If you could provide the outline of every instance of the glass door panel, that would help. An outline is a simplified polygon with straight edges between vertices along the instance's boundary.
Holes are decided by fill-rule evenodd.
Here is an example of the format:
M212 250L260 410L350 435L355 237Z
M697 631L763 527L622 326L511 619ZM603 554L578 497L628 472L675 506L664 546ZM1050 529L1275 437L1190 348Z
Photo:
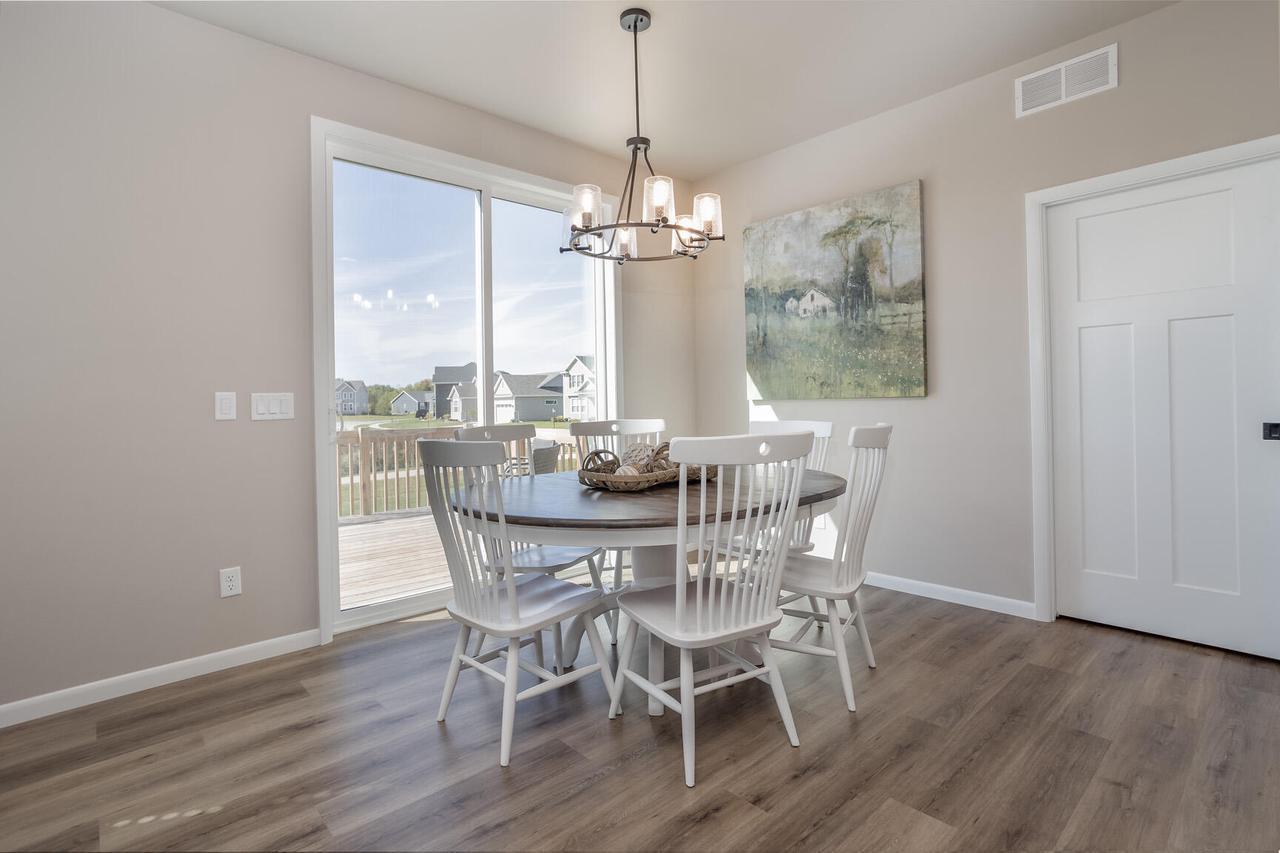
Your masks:
M493 284L494 422L530 422L537 425L539 438L570 444L567 427L569 422L599 418L602 382L598 377L599 278L594 262L577 255L558 253L562 218L559 212L496 198L491 202ZM562 455L563 468L573 464L572 453L567 449Z
M335 158L332 177L335 383L340 609L344 611L435 593L450 587L448 571L429 510L417 460L415 442L418 437L449 437L460 421L476 420L477 268L480 194L475 190Z

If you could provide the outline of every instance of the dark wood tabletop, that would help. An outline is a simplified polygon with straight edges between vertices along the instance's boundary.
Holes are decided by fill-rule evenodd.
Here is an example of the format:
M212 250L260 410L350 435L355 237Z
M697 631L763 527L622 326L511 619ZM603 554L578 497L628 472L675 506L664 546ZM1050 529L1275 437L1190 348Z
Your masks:
M679 488L676 484L657 487L643 492L625 493L586 488L579 483L575 471L531 477L516 477L506 480L502 487L504 513L508 524L539 527L615 529L656 528L676 527L677 523ZM809 469L802 480L799 504L803 506L833 499L844 493L846 486L845 478ZM701 486L691 482L688 495L689 523L697 524ZM722 514L722 520L728 521L733 511L727 508ZM714 506L714 493L709 489L708 502ZM713 510L707 513L707 521L715 520ZM740 509L738 517L745 515L745 509Z

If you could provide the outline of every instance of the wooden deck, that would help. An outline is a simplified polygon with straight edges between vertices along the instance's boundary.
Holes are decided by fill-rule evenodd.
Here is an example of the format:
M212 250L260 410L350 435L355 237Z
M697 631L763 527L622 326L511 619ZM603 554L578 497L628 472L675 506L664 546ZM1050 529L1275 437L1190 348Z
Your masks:
M339 521L340 602L342 610L378 603L410 595L444 589L451 584L443 549L429 512L380 516L375 520ZM572 569L559 573L558 577L566 579L585 578L588 574L584 563ZM630 567L623 574L623 581L630 581Z
M450 582L442 546L429 513L416 513L339 525L340 602L343 610L448 587Z

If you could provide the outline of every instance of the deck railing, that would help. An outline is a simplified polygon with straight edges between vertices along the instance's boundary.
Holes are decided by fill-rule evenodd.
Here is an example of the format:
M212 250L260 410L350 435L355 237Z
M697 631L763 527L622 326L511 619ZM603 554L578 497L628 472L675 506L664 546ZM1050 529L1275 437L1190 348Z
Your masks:
M428 509L426 490L417 456L416 444L417 438L452 439L455 427L398 430L362 427L338 433L336 445L338 513L340 517L367 516L383 513ZM557 471L577 470L576 449L566 430L539 429L539 437L555 440L561 447Z

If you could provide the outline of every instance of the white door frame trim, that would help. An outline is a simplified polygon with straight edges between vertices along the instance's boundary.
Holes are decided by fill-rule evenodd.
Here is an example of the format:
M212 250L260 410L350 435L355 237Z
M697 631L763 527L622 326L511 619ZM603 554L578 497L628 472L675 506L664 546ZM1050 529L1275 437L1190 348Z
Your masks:
M476 227L487 221L494 191L503 199L542 207L568 205L572 198L571 185L312 115L311 120L311 194L312 224L314 436L315 446L319 643L329 643L335 633L441 608L450 596L447 591L437 591L339 613L336 469L333 426L336 415L332 282L332 160L336 157L478 190L481 214ZM603 299L597 300L597 321L604 324L605 340L597 342L597 374L606 380L598 386L603 417L618 417L623 408L621 381L623 370L620 335L621 273L612 263L600 266ZM483 348L477 352L477 376L492 373L493 348L491 299L492 277L489 242L478 237L477 336ZM486 423L493 423L492 389L479 382L478 413ZM607 209L616 209L618 198L606 194Z
M1055 598L1052 404L1050 326L1045 228L1047 208L1089 197L1146 186L1280 157L1280 135L1276 135L1029 193L1025 195L1030 401L1034 595L1034 619L1051 622L1057 615Z

